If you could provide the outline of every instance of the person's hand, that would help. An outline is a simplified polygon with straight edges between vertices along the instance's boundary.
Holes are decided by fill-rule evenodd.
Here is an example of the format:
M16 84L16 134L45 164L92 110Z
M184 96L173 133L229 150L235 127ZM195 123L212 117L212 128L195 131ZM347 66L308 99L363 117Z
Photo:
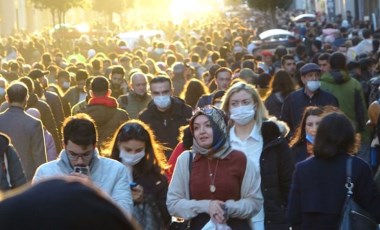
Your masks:
M134 187L131 189L132 193L133 201L137 203L138 203L142 202L144 198L144 194L143 187L140 185L136 185L138 186Z
M208 211L211 218L215 220L218 223L222 224L226 222L227 221L225 218L224 211L222 207L223 206L226 204L222 201L216 200L212 200L209 205Z
M91 180L89 176L82 173L74 172L73 172L69 175L75 177L76 179L80 179L78 180L88 183L86 182L91 182Z

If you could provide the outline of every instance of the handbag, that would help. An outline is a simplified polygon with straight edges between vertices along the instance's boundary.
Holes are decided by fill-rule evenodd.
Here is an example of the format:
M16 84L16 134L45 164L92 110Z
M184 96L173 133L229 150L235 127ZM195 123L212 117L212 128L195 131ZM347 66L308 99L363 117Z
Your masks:
M170 223L169 230L190 230L190 220L186 220L176 217L177 221L173 221ZM190 176L192 164L193 158L193 154L190 150L189 155L189 161L188 165L189 171L189 176Z
M378 226L377 224L368 212L363 209L354 201L353 196L353 190L354 184L351 180L352 176L352 157L348 157L346 164L346 182L345 186L347 189L347 196L344 204L343 209L339 230L377 230Z

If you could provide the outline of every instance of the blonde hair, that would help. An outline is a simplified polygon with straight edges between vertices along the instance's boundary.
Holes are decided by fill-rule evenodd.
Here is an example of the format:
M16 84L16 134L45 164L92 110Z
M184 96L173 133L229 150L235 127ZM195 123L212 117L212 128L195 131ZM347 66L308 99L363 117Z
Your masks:
M252 97L254 103L256 104L255 109L256 113L254 118L258 127L261 127L263 121L268 119L269 117L268 112L257 90L251 85L244 82L237 82L237 83L233 85L229 88L225 94L222 99L222 105L221 109L225 111L227 115L230 115L229 110L230 112L229 104L230 98L231 100L232 95L243 90L250 94Z

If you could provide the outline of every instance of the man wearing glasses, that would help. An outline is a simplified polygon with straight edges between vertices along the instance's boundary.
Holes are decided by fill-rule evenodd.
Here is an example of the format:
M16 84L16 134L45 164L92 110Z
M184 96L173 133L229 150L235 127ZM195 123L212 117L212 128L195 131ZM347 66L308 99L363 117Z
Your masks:
M117 161L100 156L96 147L97 137L97 133L94 121L87 114L78 114L65 119L63 126L63 138L64 150L62 150L58 159L42 165L37 169L33 179L33 183L52 177L69 176L78 177L92 182L97 187L110 196L126 213L130 213L133 209L133 202L129 184L127 168Z

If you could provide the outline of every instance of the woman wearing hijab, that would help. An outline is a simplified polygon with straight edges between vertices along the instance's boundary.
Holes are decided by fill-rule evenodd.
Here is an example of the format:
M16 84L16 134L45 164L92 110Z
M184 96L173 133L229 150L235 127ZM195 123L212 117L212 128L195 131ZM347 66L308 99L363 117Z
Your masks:
M224 113L220 110L211 106L207 107L197 110L190 120L190 129L194 137L192 149L181 154L178 159L168 191L167 202L168 209L171 215L183 218L190 221L190 225L191 229L201 229L210 225L214 227L220 225L234 229L251 229L249 219L261 209L262 204L262 200L256 196L259 188L259 182L255 171L252 164L241 151L232 150L228 140L226 120Z

